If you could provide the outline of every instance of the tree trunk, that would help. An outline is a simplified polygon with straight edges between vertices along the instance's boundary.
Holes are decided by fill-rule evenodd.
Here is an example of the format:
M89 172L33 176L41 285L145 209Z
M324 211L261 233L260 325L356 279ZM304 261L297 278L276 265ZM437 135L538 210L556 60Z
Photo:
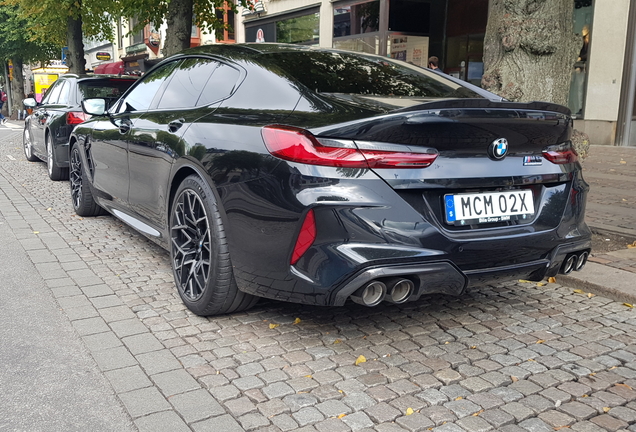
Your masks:
M19 117L17 113L26 110L22 103L25 98L24 88L23 67L23 62L21 58L14 57L12 58L13 68L13 79L11 82L11 86L12 118L17 118Z
M82 21L81 16L75 18L69 16L67 24L68 24L67 31L67 45L68 49L66 57L66 63L69 68L69 73L84 74L85 72L85 64L83 38L82 27Z
M193 20L193 0L171 0L168 7L166 36L162 53L166 56L170 56L190 47L191 36Z
M482 79L482 87L512 101L529 101L538 100L567 105L572 70L582 44L582 38L573 34L573 22L574 0L492 0L484 44L484 58L485 72Z

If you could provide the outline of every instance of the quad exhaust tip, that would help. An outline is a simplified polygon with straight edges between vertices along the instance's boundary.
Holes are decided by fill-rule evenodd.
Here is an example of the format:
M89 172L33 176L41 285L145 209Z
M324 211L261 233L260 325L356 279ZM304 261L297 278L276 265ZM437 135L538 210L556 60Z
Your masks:
M375 306L385 301L396 304L400 304L408 301L415 289L415 283L409 279L402 277L396 277L392 278L386 278L382 280L373 280L361 287L350 296L351 300L359 304L370 307Z
M566 275L574 271L579 271L584 267L587 262L589 255L589 251L584 251L580 252L574 253L568 255L561 266L560 273Z
M398 304L406 302L414 291L414 284L411 280L404 278L395 278L387 282L388 290L388 296L387 301Z
M377 305L384 299L386 292L386 285L382 282L378 280L375 280L368 283L364 286L360 288L349 297L356 303L371 307Z
M585 251L578 256L577 262L575 268L576 272L580 270L584 267L587 262L589 255L590 254L586 251Z

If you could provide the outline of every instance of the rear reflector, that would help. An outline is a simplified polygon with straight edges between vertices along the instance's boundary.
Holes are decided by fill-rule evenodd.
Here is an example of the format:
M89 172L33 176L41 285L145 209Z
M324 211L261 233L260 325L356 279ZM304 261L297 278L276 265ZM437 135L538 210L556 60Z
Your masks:
M438 153L421 153L367 149L359 149L353 141L333 140L325 140L323 141L334 146L322 143L309 131L299 128L281 125L273 125L262 128L262 134L266 148L273 155L285 160L313 165L352 168L421 168L429 166L437 157Z
M316 229L314 213L313 209L310 209L306 215L297 239L290 263L293 265L297 262L313 243L316 237Z
M67 113L67 124L72 125L80 124L81 123L89 119L90 119L90 115L86 114L85 113L81 111L77 112L72 112L72 111Z
M564 164L575 163L578 159L578 155L570 143L554 146L547 147L543 151L543 156L549 161L555 164Z

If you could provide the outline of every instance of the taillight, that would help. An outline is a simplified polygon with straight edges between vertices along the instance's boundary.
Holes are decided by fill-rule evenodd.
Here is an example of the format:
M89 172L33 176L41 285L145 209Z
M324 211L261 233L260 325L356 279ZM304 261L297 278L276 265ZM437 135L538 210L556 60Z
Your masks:
M89 119L90 117L91 116L81 111L78 112L68 112L67 115L67 124L72 125L80 124L81 123Z
M555 164L564 164L575 163L578 159L578 155L575 150L571 145L571 143L566 143L559 145L551 146L543 149L543 155L546 159Z
M297 262L313 243L316 237L316 229L314 213L313 209L310 209L307 213L304 220L295 245L290 263L293 265Z
M280 125L273 125L262 128L262 134L266 148L272 155L289 161L315 165L352 168L423 168L429 166L436 158L438 153L431 149L426 149L424 153L402 151L401 146L390 144L363 143L364 145L358 146L352 141L325 139L318 139L308 131L300 128Z

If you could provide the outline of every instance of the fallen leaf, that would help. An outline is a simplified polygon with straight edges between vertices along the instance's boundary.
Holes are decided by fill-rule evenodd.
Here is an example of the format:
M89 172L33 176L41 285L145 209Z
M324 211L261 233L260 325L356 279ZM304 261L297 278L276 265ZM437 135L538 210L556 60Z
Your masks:
M220 374L220 371L217 370L216 373L217 375Z
M448 341L446 341L445 344L450 344L450 342Z
M581 396L584 398L586 398L590 396L586 394L585 394Z
M540 339L536 341L536 344L541 344L545 342L545 340Z
M461 400L464 398L461 396L457 396L459 397L455 398L455 401Z
M470 349L476 349L477 347L473 345L474 346L470 346Z
M589 374L589 376L593 376L597 374L593 372Z
M623 303L623 305L629 307L629 308L633 308L634 306L631 304L627 303Z
M481 409L481 410L472 414L472 416L478 416L485 411L483 410L485 409Z
M356 366L362 363L366 362L366 357L362 355L359 355L355 362L355 364Z
M627 164L627 162L623 160L622 161L621 159L620 164Z
M336 339L333 343L334 344L338 344L342 342L340 339Z
M306 378L312 378L312 375L305 375Z
M613 366L608 369L611 370L618 368L617 367L617 366Z
M270 323L269 326L270 329L274 329L280 326L280 324L276 324Z
M583 290L579 289L574 289L573 292L579 294L585 294L585 292Z
M50 211L53 209L50 207L45 210Z
M39 234L39 231L33 231L34 234Z
M603 407L603 411L606 413L610 411L610 407Z
M341 419L347 415L344 413L341 414L336 417L339 419Z
M537 286L542 287L546 285L547 285L547 284L543 282L540 282L536 284Z
M295 325L300 323L301 321L301 319L300 318L296 318L293 323Z
M596 295L592 293L587 293L587 297L590 298L594 297Z
M626 384L622 383L619 383L615 384L615 386L619 386L629 388L627 389L632 390L632 387Z
M516 376L512 376L510 377L512 381L513 382L517 382L519 380Z
M406 415L408 416L413 414L414 412L414 410L410 407L406 409Z
M556 427L553 429L557 431L563 429L567 429L571 427L567 425L565 425L563 426Z
M528 359L527 361L532 362L536 361L533 359Z
M343 393L343 390L339 390L338 389L339 393Z
M556 283L556 278L554 277L549 277L548 279L548 283Z
M525 280L519 280L519 283L532 283L531 281Z

